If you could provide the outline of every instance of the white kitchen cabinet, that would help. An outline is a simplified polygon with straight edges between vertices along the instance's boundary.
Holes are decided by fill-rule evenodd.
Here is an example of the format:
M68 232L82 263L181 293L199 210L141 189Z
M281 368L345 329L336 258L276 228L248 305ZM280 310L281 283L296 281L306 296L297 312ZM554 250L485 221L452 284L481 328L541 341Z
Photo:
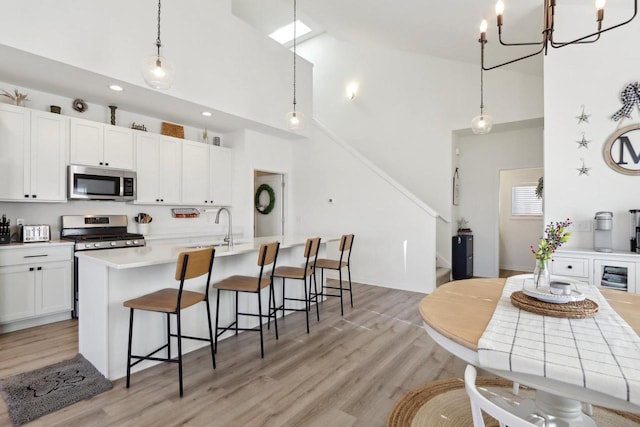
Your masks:
M210 146L203 143L194 142L184 140L182 146L182 204L210 205L212 201L210 195Z
M4 183L0 188L0 200L13 201L66 201L66 173L67 131L68 119L63 116L0 103L0 149L3 153L0 157L0 180Z
M137 131L135 135L136 143L136 150L137 192L136 203L163 204L180 204L180 194L182 146L182 140L175 138L162 136L155 134Z
M70 163L72 164L133 170L135 156L133 130L82 119L70 118Z
M211 164L212 168L211 175L211 198L214 205L221 206L230 206L232 201L232 176L233 154L232 149L214 146L211 146Z
M40 317L44 319L39 324L47 323L46 316L73 311L72 288L72 258L73 254L71 245L57 246L45 246L29 247L29 245L24 245L0 250L0 282L0 324L16 322Z
M640 294L640 290L637 285L640 281L640 254L623 251L617 251L610 253L606 253L585 249L562 249L553 254L551 265L551 274L572 277L595 286Z
M232 153L230 149L189 141L184 141L182 155L182 203L219 206L231 206Z

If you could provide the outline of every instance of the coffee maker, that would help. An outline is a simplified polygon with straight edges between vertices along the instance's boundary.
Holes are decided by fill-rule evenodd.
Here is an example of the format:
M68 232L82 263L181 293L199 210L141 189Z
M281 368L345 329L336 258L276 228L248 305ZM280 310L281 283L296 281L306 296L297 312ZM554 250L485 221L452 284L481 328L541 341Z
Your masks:
M602 211L595 214L594 248L598 252L612 252L612 225L613 213L611 212Z

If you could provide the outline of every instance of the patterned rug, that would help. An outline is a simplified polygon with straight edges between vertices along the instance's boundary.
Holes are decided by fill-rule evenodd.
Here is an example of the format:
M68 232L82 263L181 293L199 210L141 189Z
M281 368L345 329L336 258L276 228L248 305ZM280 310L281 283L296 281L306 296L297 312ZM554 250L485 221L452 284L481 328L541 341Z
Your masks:
M74 358L38 369L30 372L20 374L0 380L0 392L6 401L10 417L14 425L20 425L85 399L89 398L112 388L112 384L90 363L81 354L77 354Z
M394 407L387 420L387 427L416 427L420 426L439 427L473 427L470 405L464 386L464 380L457 378L431 382L407 393ZM512 394L512 382L496 377L478 377L476 383L481 392L486 395L498 394L509 399L512 403L525 399L534 399L536 390L521 386L517 397ZM606 426L627 427L640 425L640 415L616 411L593 406L593 418L599 426ZM498 427L497 421L483 413L486 427Z

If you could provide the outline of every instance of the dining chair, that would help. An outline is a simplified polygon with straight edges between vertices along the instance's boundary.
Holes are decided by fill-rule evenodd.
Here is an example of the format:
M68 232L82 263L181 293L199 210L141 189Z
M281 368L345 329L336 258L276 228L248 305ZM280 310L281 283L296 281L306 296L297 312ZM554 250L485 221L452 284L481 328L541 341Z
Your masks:
M343 291L348 291L349 293L351 306L353 309L353 298L351 278L350 267L350 262L351 250L354 238L354 234L342 235L339 246L340 256L338 260L332 259L317 259L313 265L314 271L321 270L322 296L340 297L341 315L344 315L343 302ZM324 282L324 269L339 271L339 286L327 286ZM342 269L346 267L347 268L349 284L349 288L343 288ZM325 293L325 289L332 289L340 292L337 294L331 294Z
M536 427L536 425L523 419L501 407L488 399L479 392L476 385L477 370L471 365L467 365L465 372L465 389L470 399L473 422L473 427L485 427L482 413L483 411L495 419L499 422L500 427Z
M214 248L208 248L196 251L181 252L178 256L175 275L175 280L179 280L179 287L162 289L124 302L124 306L130 309L127 368L126 375L126 388L130 387L130 372L132 367L144 360L148 360L178 363L179 379L179 395L183 397L183 373L182 338L204 341L208 341L210 345L213 368L216 368L215 353L209 299L209 287L215 252ZM134 322L134 310L141 310L162 313L166 313L166 323L167 343L146 355L132 355L133 326ZM182 334L181 315L182 310L201 302L206 304L209 338L187 336ZM207 274L205 293L184 290L185 280L200 277ZM171 337L177 338L178 353L177 358L171 358ZM176 333L171 333L170 323L171 315L176 315ZM158 352L167 348L167 358L153 356ZM132 359L137 359L134 363L130 363Z
M217 289L216 306L215 335L215 347L217 352L217 347L218 337L228 330L235 331L236 335L241 331L254 331L260 333L260 337L261 357L264 358L264 350L263 327L262 320L265 316L262 312L262 299L261 294L263 289L268 287L270 295L269 300L269 305L266 317L270 320L271 314L271 303L272 297L275 305L275 295L273 287L273 272L276 267L276 262L280 243L277 241L267 244L262 244L258 253L258 265L260 268L258 277L234 275L214 284L213 288ZM219 327L220 297L222 291L235 292L235 320L230 324L225 327ZM238 301L238 296L240 292L247 293L256 294L258 305L257 309L258 313L247 313L239 312ZM240 328L238 321L240 316L258 317L258 328ZM264 268L273 264L272 270L265 274ZM277 321L274 317L276 339L278 339Z
M304 256L306 260L304 267L278 266L273 273L273 278L282 278L282 304L277 308L274 300L274 316L277 316L277 312L281 310L284 317L286 311L304 311L306 315L306 329L309 334L309 313L311 309L311 301L315 302L317 319L319 321L319 296L315 274L311 266L316 262L321 238L317 237L307 239L304 252ZM286 279L302 280L304 283L304 299L287 297L285 292L286 284ZM305 309L295 308L286 308L286 301L304 301L305 305ZM314 286L314 291L312 294L312 278ZM307 277L309 281L309 286L307 292Z

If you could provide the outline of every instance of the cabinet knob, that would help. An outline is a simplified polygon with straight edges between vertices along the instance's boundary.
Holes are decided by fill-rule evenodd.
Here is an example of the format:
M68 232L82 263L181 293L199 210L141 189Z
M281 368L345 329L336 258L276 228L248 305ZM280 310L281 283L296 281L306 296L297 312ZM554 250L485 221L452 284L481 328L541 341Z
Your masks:
M42 270L42 269L41 265L40 267L37 267L38 272L39 271Z
M29 270L30 271L34 271L34 267L30 267Z
M99 165L103 165L103 162L99 162Z
M161 200L157 199L154 201L158 202Z
M567 269L571 269L574 267L572 265L568 265L567 268Z
M25 194L24 196L25 198L29 198L29 194Z
M37 195L34 194L30 197L34 198L37 198Z
M106 166L110 166L109 165L108 161L107 163L105 163Z
M164 202L164 199L160 199L161 202Z

